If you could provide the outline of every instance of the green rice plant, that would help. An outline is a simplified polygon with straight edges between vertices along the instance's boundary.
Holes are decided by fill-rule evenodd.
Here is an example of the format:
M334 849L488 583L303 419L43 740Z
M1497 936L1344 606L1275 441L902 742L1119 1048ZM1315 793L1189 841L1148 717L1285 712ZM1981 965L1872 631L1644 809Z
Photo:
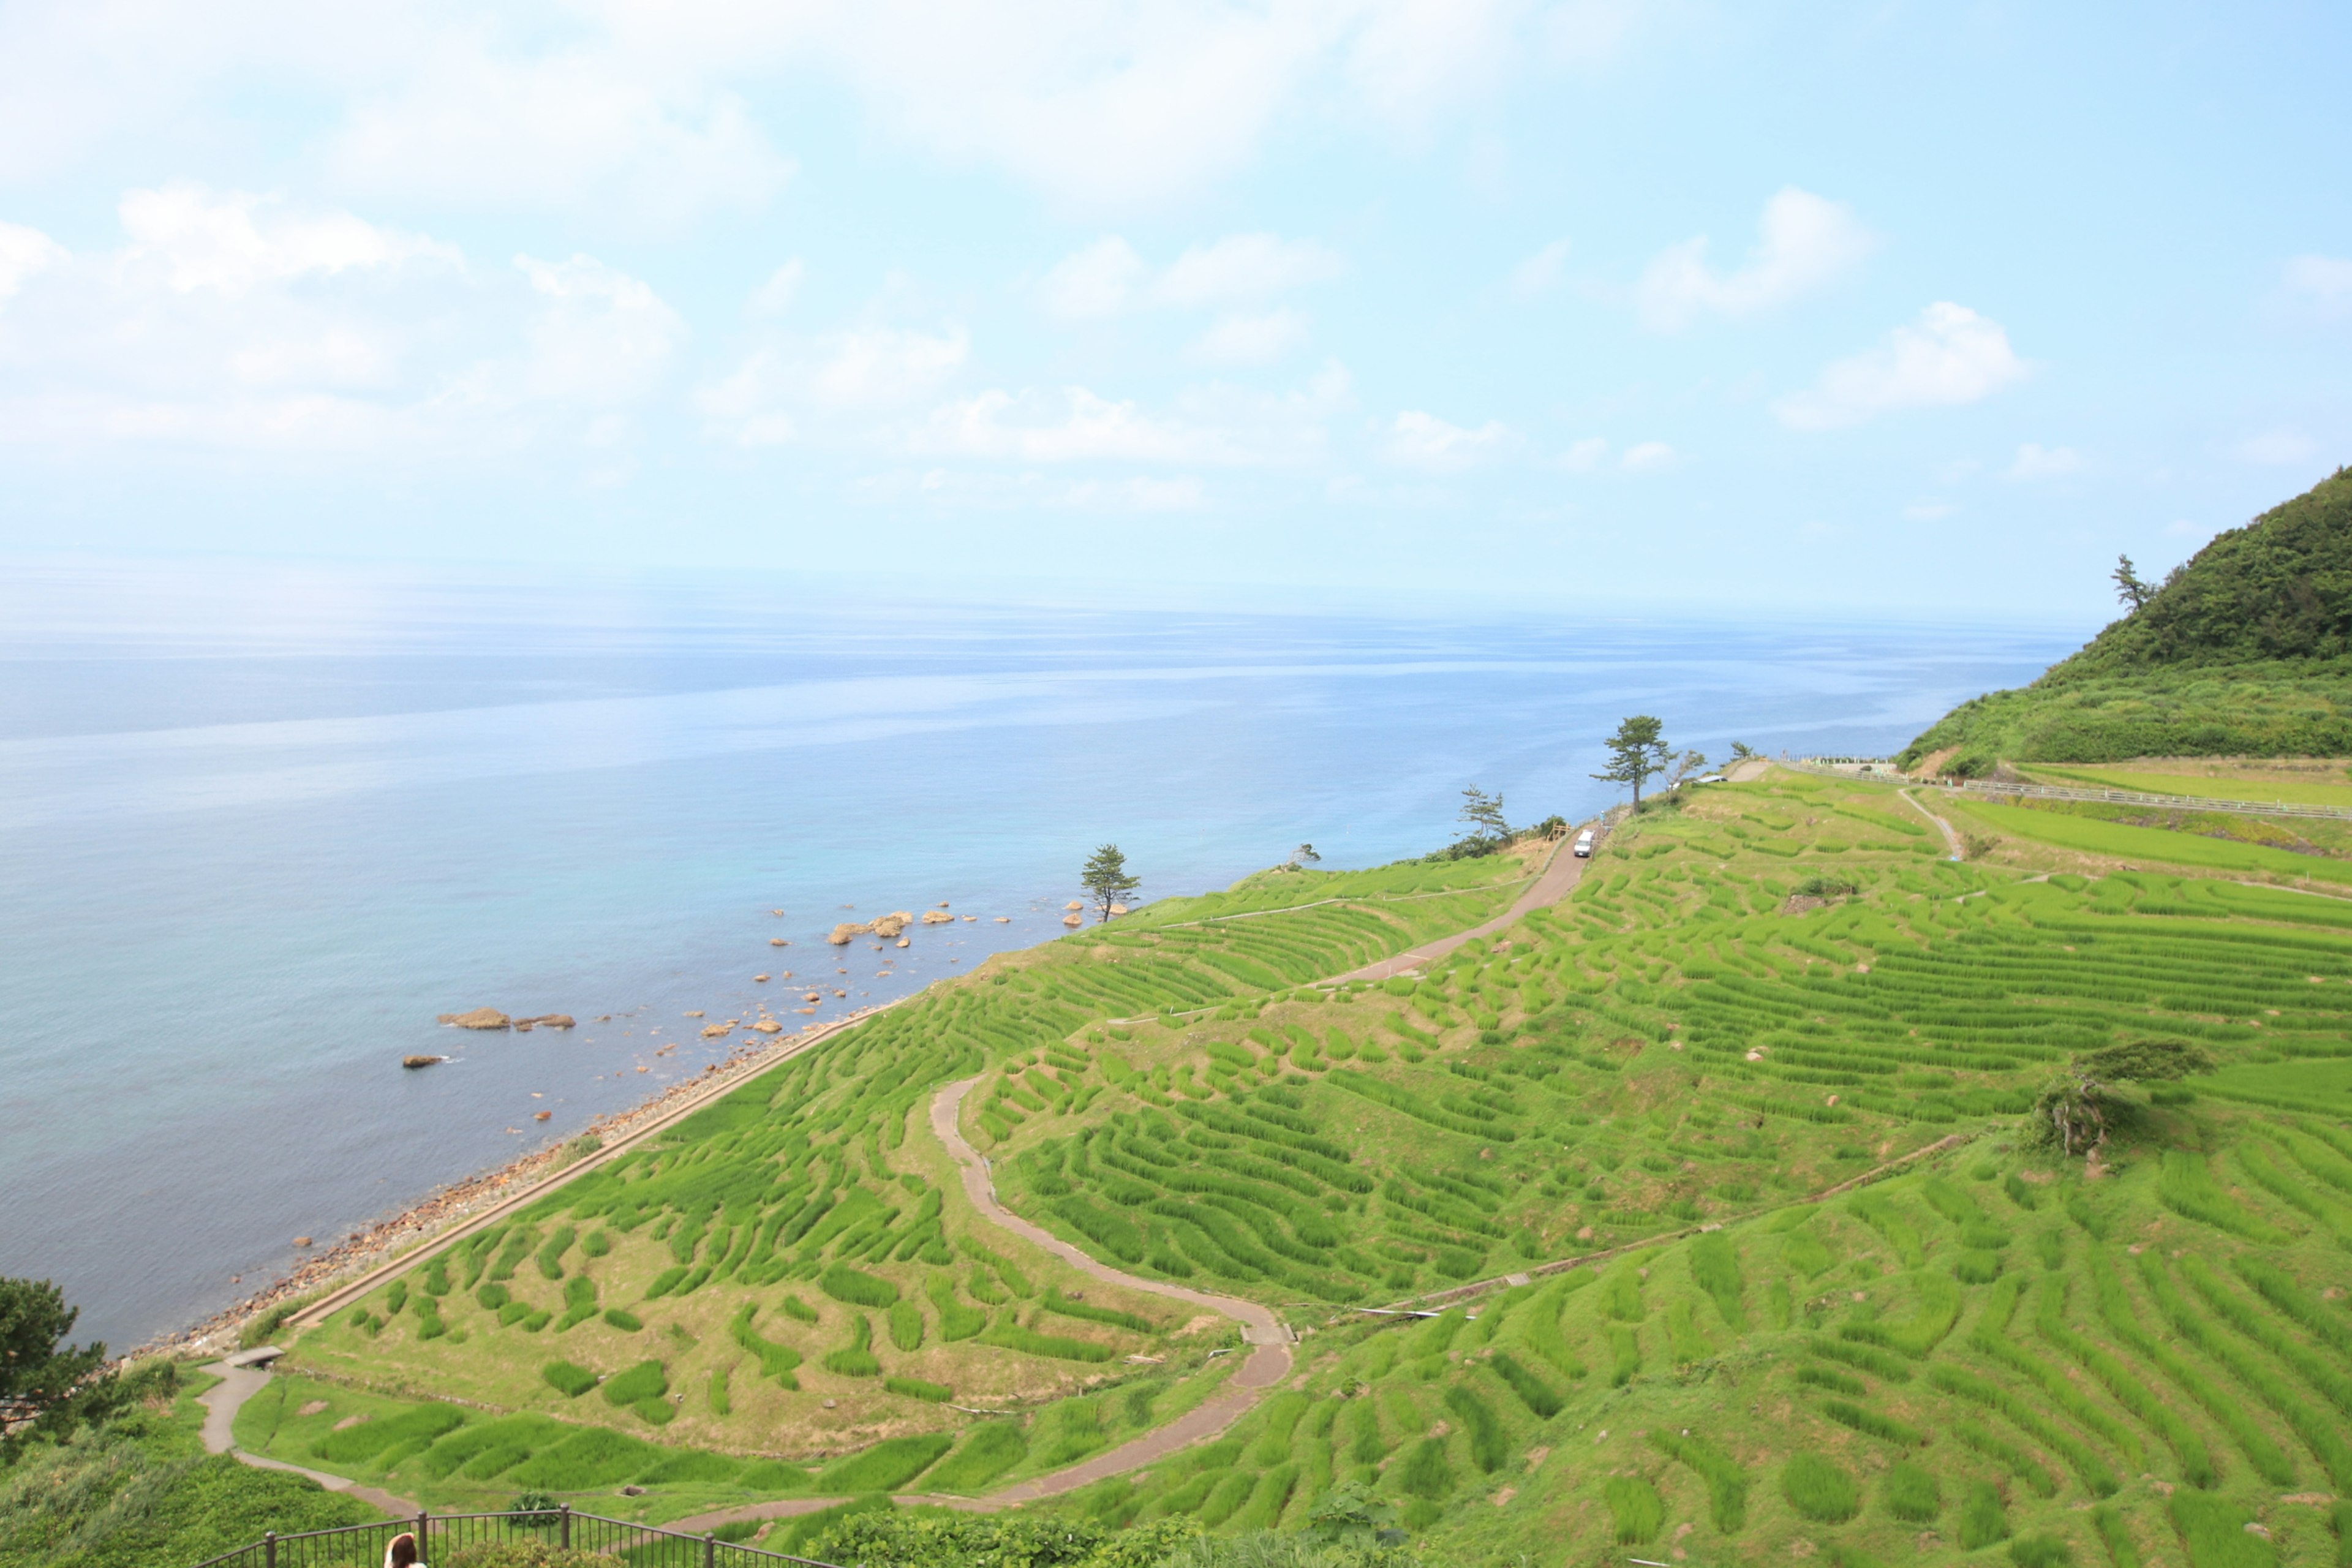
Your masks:
M409 1289L406 1279L397 1279L387 1289L383 1302L383 1311L386 1318L397 1316L402 1310L408 1298Z
M2270 1365L2220 1331L2179 1292L2165 1271L2159 1255L2150 1250L2140 1257L2140 1272L2152 1300L2180 1336L2228 1369L2234 1380L2270 1405L2318 1457L2337 1488L2352 1488L2352 1444L2347 1444L2339 1423L2324 1415L2309 1399L2298 1393Z
M1829 1389L1841 1394L1861 1396L1868 1392L1867 1387L1861 1380L1832 1369L1806 1366L1798 1368L1795 1376L1801 1384Z
M1559 1413L1563 1403L1559 1395L1509 1353L1498 1351L1491 1355L1488 1363L1538 1419L1548 1419Z
M841 1376L859 1378L878 1376L882 1370L879 1362L871 1352L872 1330L870 1321L863 1312L848 1313L851 1339L849 1344L827 1353L821 1362L825 1369Z
M709 1377L707 1387L707 1400L713 1413L723 1417L732 1414L730 1384L732 1364L714 1369Z
M682 1484L719 1485L739 1482L746 1468L743 1462L719 1454L692 1451L673 1452L636 1476L635 1480L644 1485Z
M592 1258L599 1258L608 1255L612 1248L610 1235L601 1228L581 1238L580 1247L584 1255Z
M884 1388L889 1393L930 1403L944 1403L952 1397L952 1389L948 1385L908 1376L890 1376L884 1379Z
M660 1397L668 1392L665 1365L656 1359L639 1363L624 1372L606 1379L603 1386L603 1394L607 1402L618 1406L627 1406L645 1399Z
M2142 1568L2142 1560L2120 1511L2113 1504L2101 1504L2091 1512L2093 1525L2109 1559L2110 1568Z
M1808 1450L1799 1450L1781 1467L1780 1488L1784 1500L1803 1518L1824 1523L1843 1523L1859 1511L1859 1489L1850 1474L1827 1459Z
M2043 1468L2015 1445L1976 1424L1963 1420L1948 1420L1945 1426L1964 1447L1994 1461L2009 1473L2024 1482L2037 1497L2047 1499L2055 1495L2057 1483Z
M597 1385L597 1376L592 1370L567 1361L558 1360L545 1363L541 1370L543 1380L568 1397L576 1398Z
M1086 1341L1044 1334L1016 1323L1003 1322L992 1327L978 1337L981 1343L1030 1354L1086 1363L1109 1362L1115 1352L1111 1347Z
M1810 1279L1817 1278L1833 1265L1834 1258L1831 1248L1810 1229L1792 1232L1782 1244L1782 1258L1789 1266Z
M1992 1482L1979 1479L1967 1482L1963 1492L1957 1529L1962 1547L1972 1552L1994 1544L2009 1537L2010 1528L1998 1489Z
M503 1477L507 1483L524 1489L543 1489L555 1492L583 1491L614 1485L630 1479L663 1458L663 1451L635 1436L608 1429L593 1428L577 1432L546 1447L535 1449L530 1458Z
M1445 1455L1445 1439L1442 1437L1424 1437L1410 1451L1401 1469L1399 1484L1406 1495L1435 1501L1443 1499L1454 1487L1454 1475Z
M2063 1538L2048 1531L2015 1537L2010 1543L2007 1553L2017 1568L2071 1568L2075 1561L2073 1546Z
M960 1495L976 1494L1025 1457L1028 1447L1026 1435L1017 1420L988 1421L973 1428L961 1445L932 1471L928 1483L931 1490Z
M314 1458L346 1466L364 1465L395 1447L421 1438L431 1442L466 1424L465 1412L454 1406L436 1403L412 1406L394 1414L326 1434L310 1446L310 1453Z
M2341 1354L2352 1359L2352 1320L2339 1310L2331 1310L2272 1263L2245 1254L2232 1258L2231 1266L2258 1294L2314 1336Z
M1896 1357L1865 1343L1844 1342L1814 1338L1807 1341L1806 1347L1811 1354L1852 1365L1894 1383L1908 1383L1913 1375L1911 1368Z
M760 1361L761 1375L792 1391L800 1386L794 1371L803 1360L797 1350L768 1341L757 1333L752 1325L759 1310L755 1301L741 1301L729 1326L731 1340Z
M1664 1316L1673 1359L1677 1365L1685 1365L1704 1360L1711 1353L1711 1348L1697 1330L1693 1315L1692 1303L1687 1300L1677 1300L1668 1304Z
M1131 1312L1068 1299L1056 1288L1048 1288L1040 1304L1044 1310L1076 1319L1104 1323L1147 1334L1159 1332L1159 1325L1150 1320Z
M2119 1485L2112 1468L2087 1445L2046 1419L2034 1401L1954 1366L1939 1363L1929 1367L1928 1379L1936 1387L1995 1411L2042 1446L2063 1458L2095 1497L2112 1497Z
M2294 1466L2274 1442L2248 1417L2243 1400L2224 1391L2166 1345L2144 1331L2132 1310L2111 1258L2103 1250L2094 1249L2088 1258L2088 1272L2100 1318L2116 1340L2143 1362L2152 1364L2226 1430L2257 1473L2274 1487L2291 1486L2294 1474Z
M1737 1252L1730 1237L1720 1231L1696 1238L1689 1247L1689 1258L1693 1279L1716 1304L1727 1325L1736 1332L1746 1333L1748 1325L1741 1303L1743 1279Z
M1746 1473L1733 1459L1699 1438L1675 1436L1654 1431L1650 1436L1651 1443L1699 1475L1708 1487L1712 1521L1719 1531L1731 1535L1745 1527L1748 1479Z
M2204 1153L2172 1147L2164 1151L2158 1187L2158 1200L2166 1206L2189 1218L2258 1242L2275 1243L2286 1240L2284 1235L2230 1197L2213 1179Z
M2003 1364L2039 1386L2047 1400L2082 1426L2094 1431L2121 1452L2133 1468L2143 1464L2138 1438L2105 1410L2095 1404L2059 1369L2024 1349L2007 1332L2024 1280L2012 1276L1987 1293L1986 1306L1968 1342L1972 1350ZM2016 1413L2004 1406L2001 1413L2016 1422Z
M2033 1238L2038 1259L2046 1270L2056 1271L2064 1267L2065 1258L2064 1236L2060 1230L2046 1229L2037 1233Z
M859 1453L835 1462L817 1474L814 1487L821 1494L888 1493L905 1486L939 1460L953 1444L953 1437L940 1433L887 1439Z
M1823 1401L1822 1411L1832 1419L1853 1429L1906 1447L1926 1446L1928 1437L1916 1429L1877 1412L1838 1399Z
M1213 1530L1223 1524L1246 1503L1257 1482L1257 1474L1249 1471L1229 1470L1217 1479L1195 1510L1195 1519L1205 1528Z
M1379 1410L1376 1401L1368 1397L1353 1401L1345 1420L1349 1434L1348 1456L1359 1465L1372 1465L1387 1456L1389 1448L1381 1435Z
M1921 1268L1925 1260L1924 1242L1916 1227L1904 1218L1883 1195L1864 1191L1847 1201L1847 1208L1876 1232L1893 1247L1906 1270Z
M1880 1496L1890 1513L1898 1520L1915 1523L1932 1522L1940 1513L1942 1503L1939 1484L1935 1475L1911 1460L1899 1460L1888 1469L1881 1484Z
M974 1337L985 1330L989 1321L989 1313L962 1304L956 1297L953 1277L944 1272L932 1274L926 1282L926 1291L940 1316L941 1339L948 1343Z
M2200 1257L2191 1254L2179 1259L2183 1275L2228 1325L2279 1358L2335 1406L2338 1417L2352 1420L2352 1379L2285 1333L2267 1314L2229 1288Z
M602 1315L603 1321L610 1326L626 1332L639 1331L643 1326L642 1321L635 1314L624 1309L611 1308L605 1310Z
M1655 1541L1664 1523L1664 1500L1654 1486L1643 1477L1610 1477L1603 1485L1603 1500L1612 1518L1614 1542L1621 1545L1644 1545Z
M890 1307L887 1314L890 1335L894 1347L901 1352L913 1352L920 1347L925 1334L925 1321L919 1307L915 1300L901 1299Z
M1490 1474L1499 1469L1508 1459L1510 1449L1506 1430L1489 1405L1465 1385L1457 1384L1448 1389L1444 1398L1446 1406L1461 1417L1468 1437L1472 1459L1483 1470Z
M1642 1355L1636 1329L1631 1325L1612 1324L1606 1327L1612 1362L1612 1386L1623 1386L1641 1370Z
M2185 1490L2175 1492L2167 1510L2193 1568L2273 1568L2278 1560L2276 1550L2266 1539L2250 1534L2244 1527L2253 1521L2244 1509L2220 1497Z
M1962 1283L1980 1285L1992 1283L2000 1275L2001 1260L1998 1252L1969 1250L1961 1252L1953 1261L1953 1277Z
M1230 1523L1238 1531L1270 1531L1278 1521L1297 1483L1301 1466L1286 1460L1266 1469L1258 1479L1245 1503L1233 1515Z
M796 1294L786 1293L780 1303L780 1309L787 1316L805 1323L815 1324L820 1319L816 1310Z
M2065 1323L2066 1282L2063 1277L2046 1277L2038 1294L2037 1325L2042 1335L2084 1368L2143 1424L2161 1436L2179 1459L2183 1476L2192 1487L2210 1488L2217 1483L2217 1471L2202 1438L2165 1402L2149 1389L2143 1371L2125 1364Z
M877 1276L836 1263L826 1269L818 1281L821 1289L836 1300L851 1305L880 1309L888 1308L899 1300L899 1292L893 1283Z
M541 1275L551 1280L562 1279L564 1273L562 1258L572 1245L576 1235L574 1227L566 1225L553 1232L538 1250L535 1260Z
M2352 1568L2352 1499L2338 1498L2330 1508L2329 1522L2336 1540L2335 1557L2337 1568Z

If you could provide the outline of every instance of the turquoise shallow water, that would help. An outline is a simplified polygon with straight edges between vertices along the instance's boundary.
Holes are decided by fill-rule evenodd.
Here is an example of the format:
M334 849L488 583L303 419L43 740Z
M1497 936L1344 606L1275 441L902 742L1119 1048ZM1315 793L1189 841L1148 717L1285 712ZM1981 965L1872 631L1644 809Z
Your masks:
M704 1066L689 1009L726 1018L781 988L755 972L815 973L866 1005L1053 934L1086 852L1116 839L1154 897L1218 886L1311 839L1333 866L1375 864L1444 843L1465 784L1501 790L1515 821L1599 809L1598 739L1625 712L1658 712L1675 740L1719 754L1735 737L1769 751L1874 752L1900 743L1959 697L2026 679L2076 639L2071 633L1606 620L1485 622L833 604L815 610L789 584L572 587L292 574L257 580L195 569L24 572L10 579L0 645L0 988L11 1013L0 1079L0 1273L56 1278L85 1309L81 1330L125 1345L200 1317L292 1263L294 1235L329 1238ZM983 920L919 934L886 974L863 947L841 977L821 935L837 920L945 901ZM472 1036L436 1026L434 1015L479 1005L581 1017L574 1032ZM452 1051L449 1066L404 1074L400 1056Z

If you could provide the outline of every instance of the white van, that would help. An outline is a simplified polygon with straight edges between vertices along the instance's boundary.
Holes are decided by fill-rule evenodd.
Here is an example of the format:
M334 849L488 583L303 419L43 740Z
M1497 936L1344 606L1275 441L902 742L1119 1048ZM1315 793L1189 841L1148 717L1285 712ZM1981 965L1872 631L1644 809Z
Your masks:
M1590 858L1592 852L1595 837L1594 829L1589 827L1582 830L1576 840L1573 848L1574 855L1578 858Z

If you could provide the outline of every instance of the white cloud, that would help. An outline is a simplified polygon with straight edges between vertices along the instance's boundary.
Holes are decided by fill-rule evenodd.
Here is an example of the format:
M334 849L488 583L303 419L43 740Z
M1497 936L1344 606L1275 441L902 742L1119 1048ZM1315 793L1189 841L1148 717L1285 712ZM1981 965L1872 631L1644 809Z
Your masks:
M1513 294L1521 299L1534 298L1557 285L1560 271L1571 250L1571 241L1562 238L1548 244L1518 264L1511 273L1510 285Z
M1268 233L1231 235L1210 245L1191 247L1160 276L1152 291L1161 303L1181 307L1218 306L1253 302L1306 285L1327 280L1345 269L1341 258L1328 248L1310 241L1286 240Z
M584 254L557 263L518 255L514 263L546 302L530 330L531 352L525 374L529 391L538 397L593 403L616 403L642 394L660 376L686 328L681 318L646 283Z
M1879 244L1846 205L1790 186L1768 200L1759 221L1759 238L1743 268L1718 275L1706 263L1709 238L1702 235L1668 247L1651 261L1635 288L1636 303L1644 323L1659 331L1676 331L1690 325L1702 315L1743 316L1782 304L1827 283L1862 260Z
M1064 258L1049 270L1037 289L1039 303L1049 314L1066 320L1086 320L1114 316L1125 309L1149 270L1142 258L1122 237L1108 235Z
M36 274L67 260L66 250L39 229L0 222L0 302L16 294L26 281Z
M1665 442L1655 440L1640 443L1627 449L1621 458L1621 468L1631 474L1659 471L1673 465L1677 457L1675 448Z
M2231 448L2231 454L2243 461L2268 466L2290 466L2303 462L2315 456L2318 449L2316 443L2298 430L2282 428L2259 434L2241 441Z
M1042 463L1100 461L1197 466L1294 465L1323 450L1326 419L1351 404L1352 393L1345 370L1329 363L1297 391L1278 394L1214 383L1184 390L1166 413L1150 413L1134 400L1113 400L1082 386L1011 392L997 388L940 406L903 438L903 446L914 452Z
M217 195L202 184L182 184L162 188L130 190L121 200L117 213L131 245L124 258L127 267L159 269L168 288L179 293L206 289L230 295L315 274L334 275L356 268L393 268L418 259L458 264L456 248L363 221L347 212L294 213L272 198L236 191Z
M1517 446L1517 434L1496 420L1474 428L1458 426L1422 411L1403 411L1395 416L1385 432L1385 453L1392 462L1434 473L1460 472L1480 466Z
M782 264L753 293L748 304L748 310L755 316L770 317L780 315L788 310L796 299L804 279L804 268L801 258L793 258Z
M1345 261L1327 246L1264 233L1244 233L1189 247L1171 263L1156 272L1123 237L1108 235L1062 258L1039 280L1036 301L1050 315L1067 321L1103 319L1143 308L1228 308L1260 304L1273 297L1334 278L1345 269Z
M1927 306L1916 323L1895 329L1877 347L1826 366L1813 389L1782 398L1774 406L1783 424L1797 429L1822 430L1857 425L1885 412L1912 407L1958 405L1977 401L2028 375L2031 367L2014 354L2003 327L1972 310L1949 301Z
M1285 308L1262 314L1224 316L1186 350L1189 358L1206 363L1238 365L1265 364L1276 362L1305 343L1308 335L1306 318L1297 311Z
M1911 503L1903 509L1902 514L1906 520L1917 521L1934 521L1956 514L1962 509L1956 503L1939 499Z
M2312 303L2323 316L2332 319L2352 316L2352 259L2342 259L2315 255L2304 255L2291 258L2285 265L2284 278L2287 289Z
M601 39L576 44L537 58L504 58L481 46L477 28L446 31L391 90L361 94L327 151L329 163L341 178L364 189L497 209L596 210L645 222L674 222L709 208L757 208L793 175L794 164L772 146L740 100L706 80L724 71L715 60L691 75L666 71L658 59L635 58Z
M2083 458L2074 448L2063 447L2046 448L2033 442L2021 445L2007 475L2015 480L2029 481L2061 477L2079 470L2083 465Z
M1605 438L1594 437L1579 439L1572 443L1559 459L1559 466L1568 471L1578 472L1590 471L1597 467L1607 452L1609 445Z
M1347 77L1367 103L1384 118L1406 130L1422 131L1439 110L1491 87L1504 73L1521 19L1535 8L1529 0L1395 0L1370 8L1347 61Z
M969 355L969 339L961 327L951 327L938 334L879 327L839 333L824 340L825 355L808 376L807 395L815 404L835 410L899 407L932 395L963 365Z

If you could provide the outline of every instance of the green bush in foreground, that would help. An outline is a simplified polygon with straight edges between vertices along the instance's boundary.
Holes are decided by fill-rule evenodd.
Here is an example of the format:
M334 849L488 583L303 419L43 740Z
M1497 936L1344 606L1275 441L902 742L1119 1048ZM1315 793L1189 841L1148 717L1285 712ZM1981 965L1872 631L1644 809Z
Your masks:
M1187 1519L1162 1519L1126 1530L1111 1530L1088 1522L1019 1515L980 1515L926 1511L865 1511L840 1520L807 1545L810 1552L826 1561L914 1568L954 1568L979 1563L1034 1568L1160 1568L1173 1552L1197 1538L1200 1526ZM1215 1557L1216 1564L1309 1563L1311 1559Z

